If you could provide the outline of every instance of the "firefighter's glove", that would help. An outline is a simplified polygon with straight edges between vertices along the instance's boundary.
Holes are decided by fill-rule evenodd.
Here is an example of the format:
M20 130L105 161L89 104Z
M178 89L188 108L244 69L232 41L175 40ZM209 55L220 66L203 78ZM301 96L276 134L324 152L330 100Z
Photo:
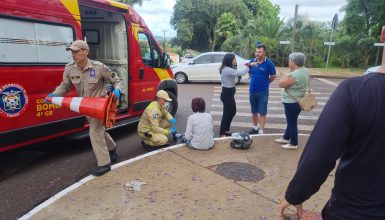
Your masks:
M174 118L170 119L170 123L174 125L175 123L176 125L176 120L177 119Z
M118 100L119 100L120 96L120 90L118 89L114 89L113 92Z
M171 133L174 134L176 133L176 128L175 127L171 127L170 130Z
M44 103L48 104L52 103L50 101L49 102L47 98L49 97L53 97L57 96L53 93L49 93L51 94L48 94L46 98L44 98Z

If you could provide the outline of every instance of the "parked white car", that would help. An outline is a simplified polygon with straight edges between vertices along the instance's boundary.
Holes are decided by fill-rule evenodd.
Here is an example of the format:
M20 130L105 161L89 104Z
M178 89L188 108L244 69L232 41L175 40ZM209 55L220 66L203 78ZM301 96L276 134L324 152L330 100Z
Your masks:
M383 66L375 66L373 67L372 67L366 70L367 71L363 74L369 74L367 73L375 72L381 67Z
M190 54L186 54L183 58L182 56L181 63L186 63L191 60L191 59L195 57L194 55Z
M174 79L180 84L189 82L194 81L209 81L220 82L220 76L219 69L221 65L224 55L228 52L206 52L208 53L203 53L195 57L186 63L181 63L171 66L174 75ZM237 68L246 68L244 64L249 62L249 61L235 54L237 61ZM241 79L241 77L236 77L235 81L237 85ZM244 79L248 79L248 73L242 77Z

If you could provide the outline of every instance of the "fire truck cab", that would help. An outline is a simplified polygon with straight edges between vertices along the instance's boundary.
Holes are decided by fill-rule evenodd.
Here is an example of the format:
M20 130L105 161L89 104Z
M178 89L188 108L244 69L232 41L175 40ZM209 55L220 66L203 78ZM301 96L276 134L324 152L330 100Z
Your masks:
M0 6L0 152L78 132L88 127L84 116L70 111L53 104L47 104L43 102L45 96L54 90L62 81L64 66L72 61L71 53L65 50L75 39L83 39L87 41L90 47L90 59L99 61L107 65L124 80L124 92L119 101L117 117L117 123L123 123L139 117L150 102L154 100L156 92L161 89L167 91L172 100L166 107L172 114L176 113L178 105L177 98L178 90L169 65L170 60L167 54L161 49L142 18L129 6L109 0L36 0L32 1L16 0L1 0ZM78 96L73 87L71 91L67 96ZM107 89L111 86L105 85Z

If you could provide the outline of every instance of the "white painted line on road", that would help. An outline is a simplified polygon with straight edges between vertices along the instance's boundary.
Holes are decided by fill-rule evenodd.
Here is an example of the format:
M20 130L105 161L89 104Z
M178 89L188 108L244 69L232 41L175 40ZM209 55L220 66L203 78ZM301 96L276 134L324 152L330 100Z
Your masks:
M282 107L269 107L268 105L268 112L269 110L276 111L281 111L285 110L283 108L283 104ZM237 109L247 109L251 111L251 107L246 105L237 105ZM213 104L212 103L211 108L221 108L222 110L223 106L224 105L218 104ZM314 109L310 112L322 112L322 109Z
M317 95L329 95L329 97L332 93L315 92L314 92L311 92L312 94ZM281 91L270 91L269 94L281 94ZM249 91L238 91L237 89L236 93L249 93ZM221 90L214 90L214 93L221 93Z
M245 95L241 94L235 94L235 98L240 97L249 98L249 94ZM279 95L269 95L269 99L272 98L277 98L281 99L281 96ZM330 98L328 97L320 97L316 96L317 101L318 99L321 100L327 100ZM214 93L214 97L220 97L220 93Z
M283 114L267 114L267 117L270 118L280 118L284 119L287 117ZM305 116L301 115L300 114L299 119L306 120L318 120L318 117L312 116ZM246 117L252 117L252 114L250 113L237 112L235 116ZM210 111L211 115L217 115L222 116L223 114L223 112L215 111Z
M323 78L315 78L318 80L332 86L337 87L339 84Z
M265 128L272 129L282 129L282 130L286 129L287 124L281 124L267 123L265 126ZM237 127L250 128L254 125L252 123L242 122L232 122L231 125L231 127ZM314 127L315 126L309 125L298 125L298 130L305 131L312 131ZM219 121L214 121L214 125L219 125L222 123Z
M249 91L249 87L236 87L237 92L239 90L244 90ZM278 88L270 87L269 90L280 91L282 90L282 88ZM220 90L223 88L219 86L215 86L214 89L216 90Z
M247 100L242 100L238 99L237 101L236 99L236 103L249 103L249 102L248 98ZM282 102L280 101L270 101L267 103L272 104L282 104ZM318 106L323 106L327 103L325 102L318 102ZM212 101L217 102L221 102L221 100L219 99L213 98Z

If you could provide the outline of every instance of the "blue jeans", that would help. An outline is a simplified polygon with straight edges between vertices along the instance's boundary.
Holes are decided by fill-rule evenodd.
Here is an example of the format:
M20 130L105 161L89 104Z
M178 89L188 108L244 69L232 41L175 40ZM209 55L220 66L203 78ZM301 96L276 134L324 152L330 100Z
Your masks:
M267 109L269 94L269 90L267 90L260 92L250 93L249 98L250 103L251 107L251 110L253 114L258 113L262 116L265 116L267 113Z
M298 145L298 130L297 125L298 121L298 117L301 111L300 105L297 103L283 103L287 122L287 126L283 137L286 140L290 140L290 144L294 146Z

